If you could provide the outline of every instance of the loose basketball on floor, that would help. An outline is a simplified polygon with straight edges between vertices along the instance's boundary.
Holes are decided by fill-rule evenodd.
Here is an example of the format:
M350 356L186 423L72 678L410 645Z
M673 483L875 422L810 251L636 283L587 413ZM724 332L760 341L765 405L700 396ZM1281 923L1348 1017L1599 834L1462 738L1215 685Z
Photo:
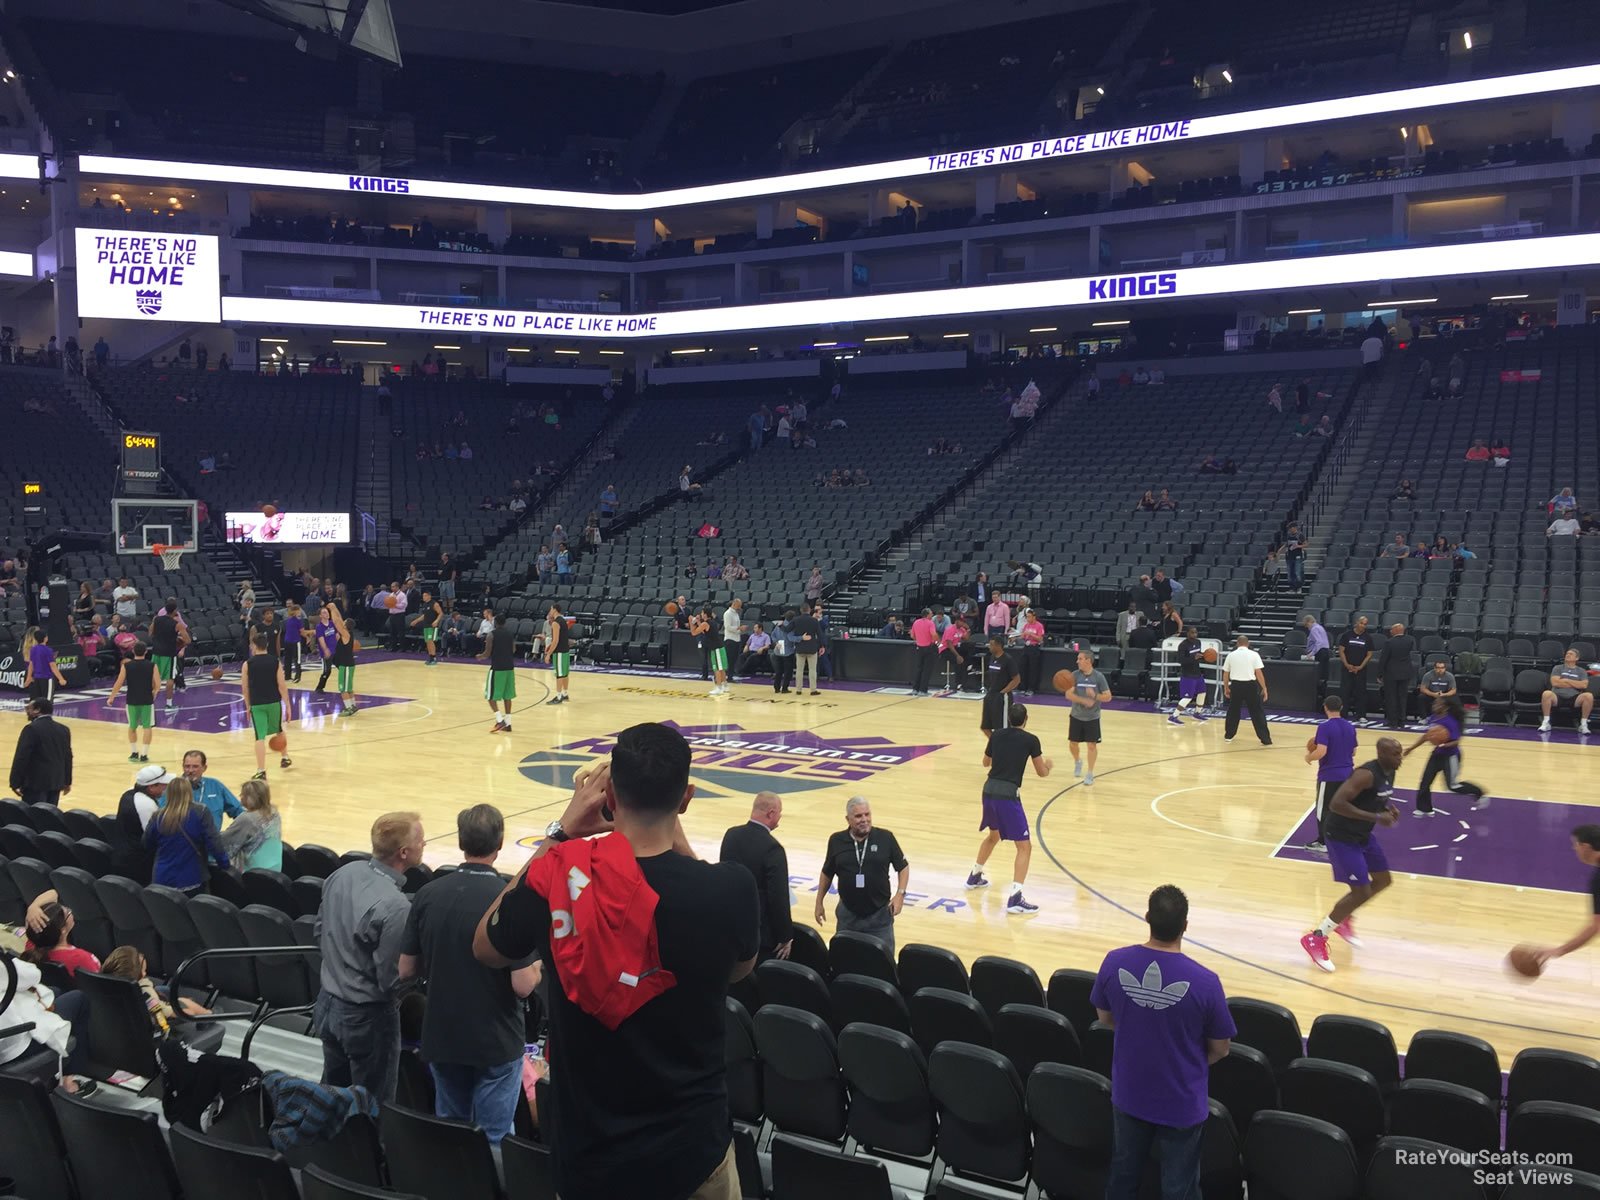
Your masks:
M1537 978L1542 974L1543 966L1539 959L1536 947L1523 944L1513 947L1507 956L1506 963L1509 969L1518 975L1527 978Z
M1063 669L1055 673L1052 678L1053 687L1064 695L1070 692L1074 686L1074 676L1072 671Z
M224 675L224 669L219 665L212 667L210 674L212 681L220 681Z
M281 754L286 748L287 742L286 736L280 732L270 736L268 740L269 747L273 752Z

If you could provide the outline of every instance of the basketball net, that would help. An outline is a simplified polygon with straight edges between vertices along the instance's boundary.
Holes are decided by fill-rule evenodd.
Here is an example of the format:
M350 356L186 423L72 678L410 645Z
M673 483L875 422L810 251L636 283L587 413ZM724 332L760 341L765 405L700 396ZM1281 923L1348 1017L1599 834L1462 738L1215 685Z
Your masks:
M170 571L179 569L182 557L186 552L182 547L173 547L158 543L152 544L151 551L161 559L164 569Z

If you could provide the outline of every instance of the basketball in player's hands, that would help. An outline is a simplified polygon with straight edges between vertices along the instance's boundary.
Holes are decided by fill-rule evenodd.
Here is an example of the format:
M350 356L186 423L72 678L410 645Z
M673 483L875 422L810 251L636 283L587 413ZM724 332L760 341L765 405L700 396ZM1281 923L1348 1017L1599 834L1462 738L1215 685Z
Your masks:
M1544 968L1544 961L1539 948L1528 944L1521 944L1512 948L1506 959L1507 968L1519 976L1530 979L1540 977Z
M223 678L224 672L222 667L219 665L213 667L210 674L213 681L219 681Z
M1202 652L1201 657L1204 662L1208 664L1215 664L1218 660L1218 653L1215 647L1206 647Z
M1072 671L1063 669L1056 672L1052 678L1053 686L1064 695L1070 693L1074 687L1074 676Z

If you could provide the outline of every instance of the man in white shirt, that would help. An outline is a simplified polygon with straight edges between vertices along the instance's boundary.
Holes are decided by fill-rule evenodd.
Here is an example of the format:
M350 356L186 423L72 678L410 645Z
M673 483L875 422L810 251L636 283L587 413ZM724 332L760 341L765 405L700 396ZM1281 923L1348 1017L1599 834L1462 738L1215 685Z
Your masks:
M1270 746L1272 741L1264 710L1268 690L1264 675L1264 663L1259 653L1252 649L1248 636L1240 635L1233 650L1224 658L1223 669L1224 698L1226 702L1225 741L1233 741L1238 728L1241 707L1248 707L1256 734L1262 745Z
M732 666L736 661L736 655L741 643L744 627L741 619L742 599L734 598L722 616L724 645L727 649L730 666L729 676L730 682L733 674Z
M1369 377L1377 373L1378 367L1384 353L1384 341L1374 334L1367 337L1361 344L1361 352L1364 374Z
M138 591L131 584L127 576L119 579L118 585L113 591L112 596L116 613L123 617L125 621L135 617L137 610Z
M1547 537L1556 536L1582 536L1580 521L1569 513L1558 517L1547 527Z

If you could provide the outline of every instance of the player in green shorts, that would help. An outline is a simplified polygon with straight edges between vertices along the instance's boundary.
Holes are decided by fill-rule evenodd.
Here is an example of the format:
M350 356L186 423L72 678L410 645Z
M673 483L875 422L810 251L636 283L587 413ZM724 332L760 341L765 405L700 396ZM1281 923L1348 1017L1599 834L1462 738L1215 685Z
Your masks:
M283 717L289 706L288 688L281 660L271 650L267 635L258 632L252 635L250 656L241 675L241 689L254 732L254 751L258 769L254 778L266 779L265 757L269 739L278 741L274 748L281 754L280 767L287 768L293 764L286 754L287 742L283 730Z
M423 623L422 636L427 655L425 666L437 665L437 656L445 614L443 605L432 597L430 591L424 590L420 607L416 616L412 618L410 625L414 627Z
M555 694L548 703L557 704L566 702L570 699L568 691L571 662L571 631L558 603L552 603L547 613L546 660L552 667L555 678Z
M122 663L106 704L111 706L119 692L125 687L127 692L127 716L130 753L127 761L147 762L154 725L154 709L157 674L156 665L148 656L149 647L142 641L135 643L133 658ZM142 751L137 743L142 729Z
M496 717L495 724L491 732L511 732L510 716L512 701L516 698L514 633L506 624L506 615L501 612L495 614L493 630L486 641L483 653L478 656L480 660L488 659L489 667L485 682L484 695Z
M357 648L353 630L347 623L337 603L326 604L324 610L334 627L335 634L331 661L336 671L336 685L343 704L341 715L346 716L353 715L357 710L355 703L354 675Z

